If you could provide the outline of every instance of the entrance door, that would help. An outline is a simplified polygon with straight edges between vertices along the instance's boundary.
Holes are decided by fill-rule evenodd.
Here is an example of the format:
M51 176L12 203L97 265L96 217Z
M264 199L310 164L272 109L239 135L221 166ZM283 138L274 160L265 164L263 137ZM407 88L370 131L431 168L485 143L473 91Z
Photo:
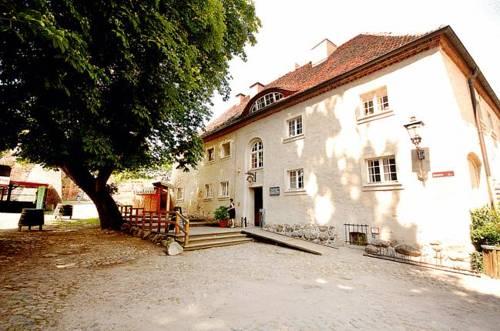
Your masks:
M253 189L254 191L254 225L257 226L261 226L261 216L260 211L263 207L263 189L262 187L258 187Z

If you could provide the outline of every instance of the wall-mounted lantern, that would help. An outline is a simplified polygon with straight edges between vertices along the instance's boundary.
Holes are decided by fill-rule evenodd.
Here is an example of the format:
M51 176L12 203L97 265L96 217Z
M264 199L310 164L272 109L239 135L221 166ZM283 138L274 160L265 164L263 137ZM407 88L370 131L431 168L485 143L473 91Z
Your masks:
M414 116L410 118L410 122L404 125L410 137L411 142L415 145L416 149L416 154L419 166L419 171L418 176L419 180L424 181L426 180L426 174L423 170L423 166L422 164L426 157L424 149L420 148L420 144L422 141L421 130L425 124L421 120L417 120Z

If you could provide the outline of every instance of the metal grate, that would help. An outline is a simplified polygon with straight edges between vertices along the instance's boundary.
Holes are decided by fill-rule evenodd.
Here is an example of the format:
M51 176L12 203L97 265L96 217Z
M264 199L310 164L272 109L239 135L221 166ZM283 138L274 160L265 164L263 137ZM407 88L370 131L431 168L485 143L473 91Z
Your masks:
M368 236L368 225L366 224L344 224L345 236L345 242L350 244L353 245L365 245L367 244Z

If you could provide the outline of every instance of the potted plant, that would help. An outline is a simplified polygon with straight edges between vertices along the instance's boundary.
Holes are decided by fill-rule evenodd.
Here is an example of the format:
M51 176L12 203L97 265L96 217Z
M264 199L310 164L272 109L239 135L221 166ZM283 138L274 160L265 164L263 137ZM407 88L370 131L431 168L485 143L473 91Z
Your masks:
M219 206L214 212L214 218L218 221L219 227L228 227L229 220L229 216L228 207L224 206Z

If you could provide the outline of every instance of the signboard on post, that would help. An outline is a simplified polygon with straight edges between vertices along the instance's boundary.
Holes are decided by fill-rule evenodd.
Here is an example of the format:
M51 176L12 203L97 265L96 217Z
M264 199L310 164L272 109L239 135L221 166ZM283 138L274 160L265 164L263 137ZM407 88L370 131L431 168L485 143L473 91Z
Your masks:
M269 190L270 196L279 196L280 194L280 188L279 186L277 187L270 187Z
M8 185L10 182L11 167L9 166L4 165L0 165L0 185Z

